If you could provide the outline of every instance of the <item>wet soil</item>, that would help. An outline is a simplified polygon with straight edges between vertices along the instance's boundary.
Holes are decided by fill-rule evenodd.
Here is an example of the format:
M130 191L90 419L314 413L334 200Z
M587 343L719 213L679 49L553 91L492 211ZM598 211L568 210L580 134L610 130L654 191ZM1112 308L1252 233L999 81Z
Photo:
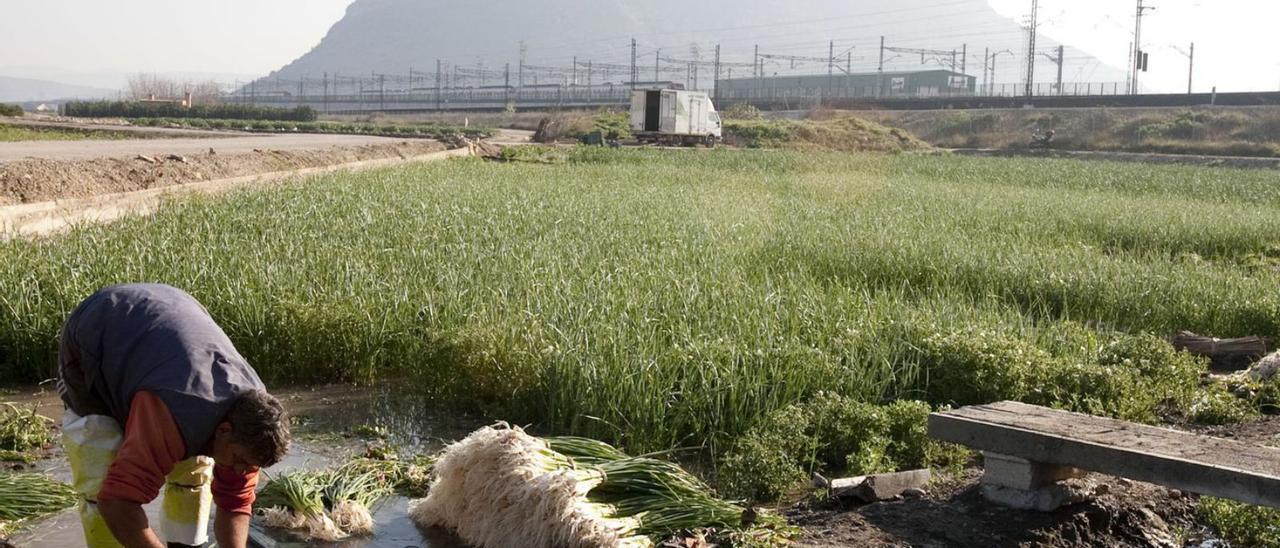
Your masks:
M401 455L435 453L451 440L459 439L486 422L479 418L442 413L421 399L394 389L395 382L372 387L331 386L280 390L275 393L293 417L295 441L287 458L279 464L264 471L267 477L294 470L326 467L365 453L370 445L394 446ZM466 546L449 532L436 530L420 531L407 517L408 498L394 497L375 509L377 535L322 546L359 548L390 547L452 548ZM68 510L33 525L9 539L16 547L84 547L76 511ZM50 387L33 387L0 395L0 400L35 406L42 415L57 419L62 415L62 404ZM65 481L70 481L70 467L57 445L48 449L45 458L29 467ZM267 530L255 526L256 545L266 548L279 548L308 545L287 531ZM154 502L145 508L154 521L158 514L159 504Z
M1097 474L1070 481L1078 488L1097 495L1050 513L1017 511L986 503L978 489L981 469L975 465L957 476L943 476L930 485L923 496L862 505L807 501L782 511L804 533L795 545L802 547L952 547L1039 546L1077 548L1098 546L1147 548L1213 545L1211 533L1195 520L1197 496L1153 485ZM437 452L445 444L487 423L486 419L441 412L421 399L397 390L393 381L372 387L331 386L281 390L276 393L294 417L295 444L288 458L265 474L330 466L367 451L369 445L386 445L405 455ZM375 508L378 535L323 546L371 548L380 547L465 548L465 544L446 531L421 531L407 519L408 499L396 497ZM37 524L12 539L16 546L83 546L75 511L68 511ZM1199 432L1265 445L1280 445L1280 418L1272 417L1255 422L1225 427L1202 428ZM35 406L45 416L59 417L63 406L49 388L36 388L0 394L0 400ZM254 529L258 546L279 548L309 545L288 531ZM34 468L65 480L71 476L65 460L55 446Z
M1096 546L1150 548L1223 545L1195 518L1197 495L1140 482L1095 473L1069 483L1083 492L1097 492L1096 496L1049 513L1018 511L986 503L979 490L981 468L974 465L958 476L941 478L930 485L924 496L864 505L849 505L803 502L786 511L789 519L806 532L797 546L876 547L948 547L981 548L998 546L1083 548ZM1189 428L1197 433L1280 448L1280 417L1265 417L1258 421L1224 426Z
M900 547L981 547L1008 546L1095 547L1182 547L1201 536L1194 518L1194 498L1174 490L1102 475L1093 475L1074 482L1081 488L1103 492L1090 500L1067 506L1051 513L1019 511L990 504L983 499L978 487L981 471L975 468L932 487L924 497L883 502L850 508L833 505L797 506L787 516L795 524L804 528L805 534L797 546Z

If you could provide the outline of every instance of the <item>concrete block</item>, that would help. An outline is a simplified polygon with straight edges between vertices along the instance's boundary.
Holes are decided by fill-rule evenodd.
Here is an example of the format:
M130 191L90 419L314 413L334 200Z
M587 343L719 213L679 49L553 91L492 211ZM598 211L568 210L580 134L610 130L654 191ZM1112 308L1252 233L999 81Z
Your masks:
M1052 484L1058 481L1084 475L1081 471L1072 467L1038 463L1017 457L988 452L984 452L984 474L982 480L983 485L993 485L1024 490L1032 490Z
M855 477L832 480L829 487L831 498L855 497L865 502L873 502L892 499L909 490L921 490L931 479L931 471L926 469Z
M1072 495L1065 486L1055 484L1031 490L1018 489L992 484L982 484L981 489L984 497L991 502L1015 509L1051 512L1072 501Z

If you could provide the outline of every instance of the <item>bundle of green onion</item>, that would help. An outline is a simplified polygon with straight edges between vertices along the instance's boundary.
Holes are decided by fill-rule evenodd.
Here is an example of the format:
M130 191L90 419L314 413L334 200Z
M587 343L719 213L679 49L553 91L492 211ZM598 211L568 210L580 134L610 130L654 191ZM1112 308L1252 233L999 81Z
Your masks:
M53 442L52 420L38 414L35 407L24 408L12 403L0 403L0 450L16 452L23 452L44 447Z
M4 472L0 472L0 538L4 538L26 522L47 515L58 512L75 504L77 495L69 485L51 479L41 474Z
M521 545L529 548L554 547L648 547L681 531L708 528L732 530L744 527L745 508L715 497L708 486L673 463L646 457L631 457L600 441L578 438L535 438L517 428L502 425L484 428L448 447L435 464L435 478L427 497L411 506L411 516L418 525L450 528L470 544L486 548Z
M336 541L355 535L372 534L374 527L372 509L391 493L392 482L388 476L376 469L353 462L331 470L293 472L270 480L258 497L258 504L265 509L259 512L266 526L289 529L305 530L314 539L325 541Z

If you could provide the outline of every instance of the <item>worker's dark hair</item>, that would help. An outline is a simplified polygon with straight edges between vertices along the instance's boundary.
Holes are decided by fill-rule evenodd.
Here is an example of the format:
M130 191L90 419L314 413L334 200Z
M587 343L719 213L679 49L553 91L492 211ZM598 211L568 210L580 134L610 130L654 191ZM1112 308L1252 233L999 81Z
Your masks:
M232 428L232 440L247 448L261 467L271 466L281 461L288 451L291 437L288 426L289 421L283 407L277 399L266 392L261 390L243 393L237 399L228 416L228 421Z

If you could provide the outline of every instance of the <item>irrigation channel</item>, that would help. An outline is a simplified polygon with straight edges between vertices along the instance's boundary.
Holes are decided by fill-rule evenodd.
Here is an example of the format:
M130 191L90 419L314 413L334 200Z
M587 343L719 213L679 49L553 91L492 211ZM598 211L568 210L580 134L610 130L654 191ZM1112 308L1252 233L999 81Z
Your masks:
M440 450L448 440L458 439L486 423L482 419L441 413L425 405L419 398L383 386L374 388L356 388L345 386L289 389L275 392L294 418L294 441L289 456L282 462L266 471L263 480L292 470L320 468L343 462L366 451L369 444L385 445L404 455L431 453ZM447 531L420 531L407 516L408 498L392 497L375 509L376 533L373 537L353 538L324 546L348 548L463 548L467 546ZM31 526L10 540L18 547L84 547L78 515L73 508ZM36 406L40 414L54 418L61 417L62 405L50 386L46 388L29 388L16 394L0 396L1 400ZM286 531L262 529L256 519L250 546L260 548L282 548L312 545ZM60 448L55 447L48 456L33 466L63 481L71 481L69 465ZM145 507L149 517L156 524L160 505L158 499ZM371 437L372 432L385 433Z

